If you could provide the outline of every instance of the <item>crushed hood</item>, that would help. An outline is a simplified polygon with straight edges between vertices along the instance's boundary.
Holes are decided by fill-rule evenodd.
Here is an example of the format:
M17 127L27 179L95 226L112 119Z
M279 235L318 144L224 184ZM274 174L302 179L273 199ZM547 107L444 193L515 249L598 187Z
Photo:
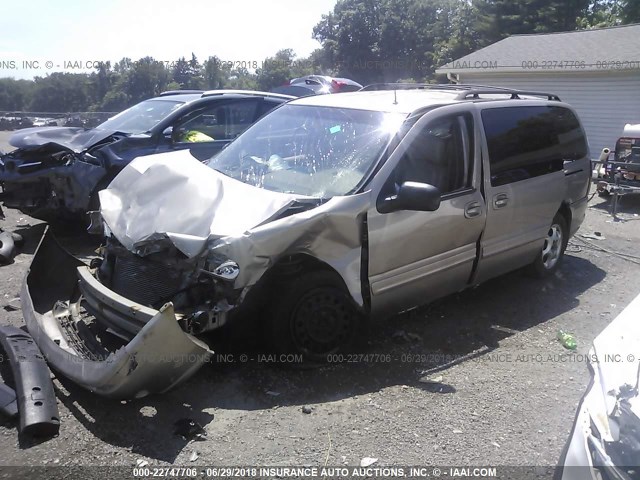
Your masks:
M10 138L9 142L13 147L26 149L41 147L48 144L54 144L77 153L81 153L94 145L117 132L110 130L93 129L89 130L78 127L34 127L20 130L13 134Z
M186 150L141 157L130 163L100 195L102 217L113 235L128 249L132 251L148 242L167 238L190 259L201 252L210 237L236 236L275 217L302 197L270 191L248 185L219 173L198 161Z

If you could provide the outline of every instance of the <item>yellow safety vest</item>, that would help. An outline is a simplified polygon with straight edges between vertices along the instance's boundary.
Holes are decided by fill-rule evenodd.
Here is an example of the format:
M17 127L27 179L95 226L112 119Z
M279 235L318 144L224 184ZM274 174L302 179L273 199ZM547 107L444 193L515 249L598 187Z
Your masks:
M184 133L182 141L190 143L214 141L213 138L201 132L197 131L189 131Z

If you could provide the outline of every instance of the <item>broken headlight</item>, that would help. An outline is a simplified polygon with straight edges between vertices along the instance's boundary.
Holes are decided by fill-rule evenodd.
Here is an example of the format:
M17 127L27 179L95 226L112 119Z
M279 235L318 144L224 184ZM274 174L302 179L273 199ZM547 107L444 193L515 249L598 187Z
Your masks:
M210 254L206 262L206 267L201 272L218 280L226 282L232 282L240 275L240 267L236 262L220 255Z

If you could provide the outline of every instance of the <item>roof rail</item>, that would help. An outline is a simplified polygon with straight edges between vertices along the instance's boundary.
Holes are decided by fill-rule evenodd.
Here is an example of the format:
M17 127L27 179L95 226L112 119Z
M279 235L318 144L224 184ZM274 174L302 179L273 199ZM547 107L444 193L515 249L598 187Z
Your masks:
M370 84L363 87L357 91L369 91L392 90L419 89L427 89L439 86L442 86L437 84L415 83L378 83L374 84Z
M269 92L246 90L214 90L206 91L202 93L202 97L214 96L217 95L232 94L249 95L265 97L270 97L286 99L292 99L297 97L288 95Z
M168 91L163 92L159 95L160 97L173 95L192 94L200 94L204 93L204 90L172 90Z
M400 90L449 90L453 92L459 92L455 99L461 100L468 99L480 99L479 95L497 94L510 95L510 99L520 99L522 95L527 95L545 97L551 101L561 101L557 95L549 93L530 91L524 91L501 87L483 85L465 84L436 84L414 83L379 83L365 86L360 91Z
M456 99L460 100L471 99L480 99L479 95L496 94L501 94L510 95L510 99L521 99L521 96L526 95L533 96L546 97L550 101L562 101L557 95L549 93L530 91L525 91L502 88L473 88L462 92L457 95Z

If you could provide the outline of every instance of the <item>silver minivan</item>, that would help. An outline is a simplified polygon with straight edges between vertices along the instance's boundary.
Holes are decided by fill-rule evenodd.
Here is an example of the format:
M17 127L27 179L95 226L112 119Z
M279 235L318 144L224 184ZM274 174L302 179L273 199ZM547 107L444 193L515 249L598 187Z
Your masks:
M43 238L22 291L23 310L30 333L56 369L88 389L115 397L137 397L171 388L210 360L211 351L200 335L248 317L258 320L268 343L278 352L296 352L317 360L350 344L362 319L404 311L526 265L536 275L550 275L560 266L567 242L584 220L590 179L590 164L585 133L574 110L552 94L458 85L393 85L370 86L359 92L296 99L276 108L204 165L183 151L138 158L125 168L100 196L105 242L100 255L88 265L63 252L49 233Z

